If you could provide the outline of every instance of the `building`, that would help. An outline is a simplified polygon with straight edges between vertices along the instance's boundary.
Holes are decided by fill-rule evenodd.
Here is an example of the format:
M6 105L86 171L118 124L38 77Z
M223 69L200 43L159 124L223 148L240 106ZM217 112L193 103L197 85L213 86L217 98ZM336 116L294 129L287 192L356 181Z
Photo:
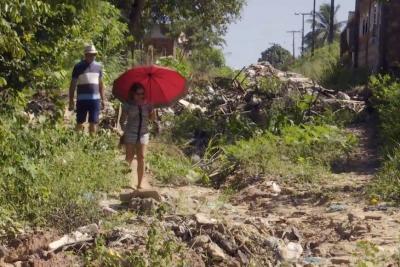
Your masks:
M341 56L343 63L354 68L364 68L368 69L372 72L389 71L400 73L400 0L392 0L388 2L376 0L356 0L356 4L355 11L350 13L347 25L341 35Z
M157 24L155 25L154 25L151 31L148 36L144 39L144 43L145 47L148 50L152 50L152 54L153 53L155 58L162 56L173 56L175 55L175 51L176 43L174 39L166 35L166 31L162 25Z

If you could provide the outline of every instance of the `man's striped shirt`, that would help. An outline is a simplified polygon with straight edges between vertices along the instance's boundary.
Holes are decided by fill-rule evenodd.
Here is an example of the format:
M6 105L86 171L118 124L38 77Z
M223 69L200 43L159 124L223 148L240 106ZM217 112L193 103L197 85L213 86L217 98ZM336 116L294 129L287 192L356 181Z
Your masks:
M77 100L100 100L99 85L100 81L102 77L102 65L95 61L90 64L83 60L74 66L72 75L72 79L77 81Z

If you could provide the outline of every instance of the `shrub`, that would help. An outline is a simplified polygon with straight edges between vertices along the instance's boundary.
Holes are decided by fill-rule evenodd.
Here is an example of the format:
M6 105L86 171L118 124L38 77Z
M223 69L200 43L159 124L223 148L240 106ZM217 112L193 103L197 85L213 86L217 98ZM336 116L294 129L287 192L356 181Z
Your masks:
M247 140L238 141L236 144L223 147L224 155L222 159L223 164L227 165L235 162L249 175L267 175L280 176L287 179L292 179L310 182L317 180L322 176L327 176L326 167L338 158L348 153L354 143L354 137L344 134L344 132L333 126L311 126L304 125L285 127L282 131L282 135L274 135L269 133Z
M384 149L390 152L391 148L400 141L400 120L399 116L396 116L400 108L400 83L393 78L387 75L383 76L379 75L370 78L370 86L372 90L373 95L371 99L371 103L377 112L379 117L379 133L382 140L384 144Z
M154 178L164 183L181 185L193 183L201 181L205 175L200 168L193 167L191 161L184 155L185 154L172 144L163 144L154 142L150 147L150 152L148 156L148 160L150 165L150 169L153 174Z
M98 192L107 192L118 188L126 182L124 172L125 168L117 158L114 139L109 132L101 132L97 137L90 137L76 133L65 127L46 122L46 118L42 117L30 123L22 116L9 117L0 116L0 192L1 208L10 211L18 220L29 221L35 224L42 224L55 226L67 230L79 225L95 220L98 216L97 201L99 196Z

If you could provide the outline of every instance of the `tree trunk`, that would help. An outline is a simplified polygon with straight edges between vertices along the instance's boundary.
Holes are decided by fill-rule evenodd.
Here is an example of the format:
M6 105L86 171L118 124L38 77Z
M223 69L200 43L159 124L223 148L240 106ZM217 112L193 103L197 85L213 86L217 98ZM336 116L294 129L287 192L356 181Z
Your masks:
M329 36L328 41L331 45L333 43L334 37L334 26L335 6L335 0L331 0L330 20L329 31Z
M139 29L140 21L146 0L133 0L133 2L131 6L131 10L129 16L129 28L132 35L135 36L137 33Z

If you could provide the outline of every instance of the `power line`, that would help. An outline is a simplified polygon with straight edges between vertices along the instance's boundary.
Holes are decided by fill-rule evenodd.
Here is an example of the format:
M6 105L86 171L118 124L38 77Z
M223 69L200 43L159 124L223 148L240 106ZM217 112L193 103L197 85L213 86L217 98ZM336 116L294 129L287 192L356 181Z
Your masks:
M297 33L301 33L301 31L291 30L293 31L287 31L287 33L291 33L293 37L293 56L294 60L296 58L295 53L295 34Z

